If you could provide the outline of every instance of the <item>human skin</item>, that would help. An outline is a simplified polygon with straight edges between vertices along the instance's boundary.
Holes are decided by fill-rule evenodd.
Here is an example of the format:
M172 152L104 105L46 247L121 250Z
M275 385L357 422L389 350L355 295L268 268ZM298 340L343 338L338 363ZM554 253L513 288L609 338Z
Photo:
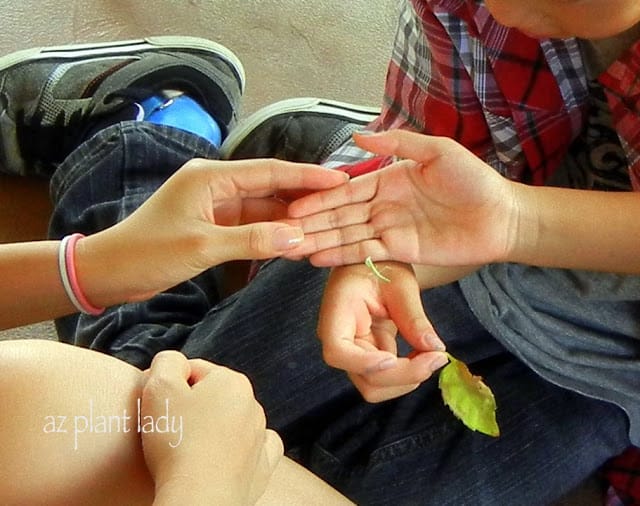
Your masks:
M251 384L245 375L201 359L188 359L178 351L166 350L155 355L149 368L144 374L140 406L141 427L154 428L154 421L167 420L167 427L158 425L159 430L142 430L140 434L146 464L155 484L154 506L167 506L182 504L253 504L262 496L275 469L282 457L284 447L279 437L273 430L267 429L264 411L255 398Z
M335 266L362 262L370 255L374 261L392 260L419 265L450 267L478 266L495 262L515 262L538 266L626 273L640 273L640 226L635 218L640 211L640 198L636 192L603 192L524 185L504 178L462 146L449 139L396 130L367 136L357 136L359 146L379 154L400 156L407 159L395 165L354 179L348 184L329 191L313 194L291 204L290 211L293 221L305 230L305 240L292 254L309 255L314 265Z
M640 3L635 0L538 0L534 1L520 0L485 0L486 6L497 21L505 26L514 27L535 38L561 38L578 37L588 39L601 39L621 33L640 21Z
M274 197L276 193L289 190L311 191L333 187L345 181L346 175L308 164L296 164L275 160L259 160L228 162L195 159L188 162L171 177L136 212L120 223L78 241L75 255L79 284L89 302L98 307L145 299L190 278L211 267L230 260L266 258L280 255L302 239L302 230L274 221L286 215L286 208L281 199ZM59 241L39 241L24 243L0 245L0 270L3 274L0 296L0 328L7 328L59 317L76 311L63 289L58 266Z
M45 340L0 341L0 402L4 408L0 414L0 466L5 478L0 485L0 503L7 505L43 504L52 505L150 505L154 500L154 484L145 462L140 435L135 428L135 419L146 379L142 371L110 356L78 347ZM281 458L257 504L269 505L296 504L318 505L351 503L312 474L286 458ZM172 450L185 451L183 457L191 456L190 464L210 477L209 483L231 477L223 472L228 459L226 454L216 452L216 432L211 430L196 448L162 446L169 463L173 457ZM188 415L221 427L236 423L218 414L226 411L189 413L183 404L185 420L183 439L189 438L189 426ZM185 500L184 494L175 502L171 493L157 504L213 504L210 498L194 495L200 490L194 486L184 492L195 501ZM125 411L132 418L125 433L125 423L109 432L99 430L100 416L123 417ZM241 439L225 441L220 448L236 443L238 451L250 441ZM236 382L238 373L231 373L232 383L224 383L246 390L246 384ZM226 378L224 368L219 368L218 384ZM90 415L90 408L94 414L93 426L84 425ZM169 404L169 415L181 415ZM245 415L259 422L261 416ZM224 487L226 483L218 482L216 487ZM245 396L250 406L252 396ZM228 483L230 491L235 485ZM215 404L215 397L208 402Z
M293 203L289 212L292 218L301 219L306 235L304 243L292 253L291 257L309 255L315 265L332 266L361 262L369 255L375 260L392 260L435 266L481 265L493 262L518 262L541 266L632 273L640 273L640 262L637 258L637 225L632 217L640 210L637 194L599 192L543 187L531 187L502 179L486 164L451 140L401 132L388 132L368 137L356 136L356 142L362 147L375 153L407 158L394 173L370 174L332 192L322 192ZM533 37L575 37L598 39L618 35L640 22L640 3L636 0L486 0L485 5L498 22L520 30ZM395 179L390 189L387 179Z
M0 342L0 401L5 407L0 418L0 466L12 472L0 487L1 504L160 504L252 504L264 492L258 504L281 504L294 501L316 504L349 502L306 470L285 458L273 463L275 433L263 429L264 417L245 376L199 360L202 380L183 391L172 390L175 402L194 429L194 440L171 451L167 444L143 457L140 435L134 429L134 412L157 413L148 401L142 411L137 410L149 375L107 355L54 342L27 340ZM80 286L95 306L145 299L210 267L233 259L275 257L297 243L303 231L274 220L285 215L286 206L276 194L290 190L307 191L335 186L345 181L348 176L315 166L268 160L244 162L220 162L194 159L180 169L130 217L115 226L80 240L75 254ZM9 327L75 312L63 289L58 270L59 240L0 245L0 267L4 274L0 327ZM219 480L194 480L193 468ZM171 384L153 381L156 398ZM199 409L199 404L211 404L217 396L219 405L211 411ZM244 399L234 418L219 416L237 406ZM153 438L147 435L147 446L154 449ZM208 424L219 425L218 430L207 431ZM95 412L98 426L88 421ZM226 433L229 437L215 440L217 434ZM229 459L229 453L247 458ZM104 416L109 416L108 430L104 425Z
M324 359L329 365L346 371L350 379L367 402L379 402L401 396L415 389L448 361L444 344L440 341L423 310L418 283L410 266L394 262L387 262L378 265L390 279L387 283L374 275L368 267L360 265L334 269L326 286L318 321L318 335L322 342ZM396 338L399 331L414 351L409 357L399 357Z
M404 172L405 189L417 181L413 192L401 196L401 188L383 188L382 175L371 175L367 196L366 183L357 179L335 191L314 195L291 205L290 216L304 222L305 242L293 255L310 255L315 265L334 266L363 262L368 255L377 260L398 260L413 263L419 287L426 288L458 280L485 263L512 261L542 266L633 273L640 273L640 263L637 258L639 230L633 217L640 211L640 201L635 193L613 194L554 188L528 187L502 179L480 160L464 154L464 149L450 141L392 132L371 138L359 137L360 146L375 153L409 158L396 167L397 174ZM577 37L596 40L621 34L640 22L640 3L635 0L485 0L486 5L497 21L535 38L560 38ZM360 376L354 383L366 397L384 400L393 397L395 391L415 389L416 373L391 378L391 360L382 354L388 349L367 347L369 354L360 361L386 361L385 377L379 372ZM350 280L363 271L360 265L335 268L329 282L336 292L351 290ZM347 315L326 304L320 319L355 318L363 316ZM333 335L320 327L320 338L325 349L334 347ZM343 365L348 353L331 353L329 359ZM358 362L344 367L352 376L357 370ZM395 193L397 198L376 198L386 192ZM463 172L475 165L476 170L467 177ZM430 370L422 368L424 380L432 374ZM418 348L418 356L431 352L425 348ZM351 344L357 344L352 336L342 336ZM455 199L460 190L467 191L463 198ZM418 199L421 205L407 208ZM429 150L439 144L441 149Z

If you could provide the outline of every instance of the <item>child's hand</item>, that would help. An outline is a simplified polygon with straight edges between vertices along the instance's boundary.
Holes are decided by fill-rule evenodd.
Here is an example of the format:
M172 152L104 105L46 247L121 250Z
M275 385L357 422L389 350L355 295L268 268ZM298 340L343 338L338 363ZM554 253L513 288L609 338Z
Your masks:
M384 169L356 178L337 188L307 196L291 204L289 211L293 223L300 224L305 232L305 242L293 251L293 256L309 255L315 265L329 266L360 263L369 255L374 260L393 260L416 264L443 265L478 265L506 258L517 231L518 212L514 186L465 148L449 139L433 137L398 130L369 136L356 136L356 141L361 147L382 155L393 155L407 159Z
M280 255L302 241L303 231L297 227L272 221L286 217L286 204L276 195L283 191L299 189L310 190L328 189L345 182L348 178L345 174L306 164L297 164L276 160L255 160L227 162L195 159L187 163L159 188L144 204L125 220L104 231L81 240L78 244L76 256L79 280L89 300L99 306L144 299L197 275L209 268L231 260L267 258Z
M202 360L188 360L179 352L169 351L157 354L146 374L146 382L143 388L140 417L145 460L156 485L156 504L224 504L235 505L254 504L264 491L271 475L283 454L282 442L276 433L265 428L265 416L262 408L255 399L251 385L244 375ZM160 432L164 429L165 415L168 419L170 431ZM145 432L144 427L153 428L156 423L159 430Z
M447 361L444 346L435 333L424 313L416 280L410 267L402 264L388 263L376 266L391 280L388 284L376 277L369 268L363 265L336 268L332 273L326 288L320 311L318 333L322 343L325 361L331 366L345 370L364 398L370 402L379 402L403 395L415 389ZM396 337L398 329L404 338L415 350L411 357L398 357Z

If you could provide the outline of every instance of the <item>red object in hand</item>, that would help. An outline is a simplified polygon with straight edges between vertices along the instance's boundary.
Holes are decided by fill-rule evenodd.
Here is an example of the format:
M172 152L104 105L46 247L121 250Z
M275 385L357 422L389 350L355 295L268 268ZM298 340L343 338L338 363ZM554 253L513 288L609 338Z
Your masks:
M386 156L380 156L369 159L353 164L337 167L336 170L340 170L348 174L352 178L372 172L383 168L393 162L392 157Z

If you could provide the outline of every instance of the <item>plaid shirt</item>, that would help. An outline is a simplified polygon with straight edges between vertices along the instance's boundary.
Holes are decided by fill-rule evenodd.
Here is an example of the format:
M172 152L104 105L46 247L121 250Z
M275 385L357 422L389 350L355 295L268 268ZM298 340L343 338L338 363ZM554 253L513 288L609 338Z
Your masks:
M640 450L632 446L619 456L609 461L603 468L603 475L610 485L606 499L607 506L636 506L640 504Z
M403 0L396 38L388 70L383 108L379 120L372 126L376 129L402 128L456 139L508 178L534 184L543 184L564 159L571 143L581 131L585 123L589 93L587 78L578 44L575 39L553 40L538 40L496 23L481 0ZM640 41L599 78L611 107L613 123L627 155L631 180L635 189L640 189L640 132L637 119L640 109ZM327 165L334 167L370 156L348 143L330 158Z
M371 127L377 130L399 128L456 139L508 178L542 185L566 157L570 145L585 126L589 94L588 79L576 39L538 41L499 24L493 19L481 0L403 0L397 34L387 75L384 103L380 117ZM640 40L597 79L604 90L611 112L611 119L626 155L631 184L635 190L640 190ZM640 504L640 450L632 448L605 467L605 476L616 490L609 497L608 504ZM326 165L332 167L354 163L372 156L348 142L328 160ZM387 161L375 159L357 166L353 175L379 168Z
M614 124L626 153L630 171L631 180L634 190L640 189L640 53L640 40L634 46L609 68L604 74L599 77L599 81L605 89L614 120Z

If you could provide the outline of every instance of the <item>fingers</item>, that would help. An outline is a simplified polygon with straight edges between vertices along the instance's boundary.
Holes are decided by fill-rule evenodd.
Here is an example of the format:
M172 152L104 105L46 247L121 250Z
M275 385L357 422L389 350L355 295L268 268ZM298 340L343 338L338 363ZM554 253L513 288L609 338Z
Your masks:
M218 232L214 237L211 246L214 252L212 256L217 259L217 264L232 260L255 259L264 259L279 256L286 252L294 249L302 243L304 236L302 229L277 222L263 222L233 227L217 227Z
M154 356L150 367L146 373L146 383L144 387L146 391L152 390L161 392L170 391L174 392L185 391L189 389L188 381L191 374L191 368L187 359L182 353L175 351L169 350L160 352Z
M314 193L294 202L289 205L289 216L293 218L301 218L308 215L315 214L321 211L344 206L350 204L365 202L369 201L376 195L378 188L378 173L376 172L359 177L353 180L349 184L342 185L329 191Z
M211 176L215 185L220 175L229 176L243 197L248 196L259 197L273 195L275 191L304 189L313 190L322 190L332 188L348 181L348 175L341 172L320 167L316 165L295 163L272 159L248 160L228 162L208 162L217 166L216 171L211 171Z
M449 153L453 150L459 149L459 145L448 138L431 136L403 130L391 130L369 135L354 134L354 140L359 147L378 154L394 156L409 159L426 164Z
M388 269L387 275L394 281L384 288L389 291L388 299L388 312L396 324L401 335L415 350L426 351L443 351L447 348L437 335L426 314L421 300L420 288L412 268L407 265L394 263Z
M372 219L371 206L369 203L357 203L342 206L342 207L322 212L299 219L291 219L290 222L303 226L305 233L313 233L344 228L355 225L366 224ZM342 186L334 190L337 192L343 192ZM314 195L321 196L322 192ZM290 206L289 215L292 216ZM346 187L349 185L342 185Z
M424 352L416 354L411 358L399 358L395 368L363 375L349 374L350 378L365 400L372 403L384 401L404 395L414 390L425 381L429 379L434 372L447 362L446 354L438 352Z
M192 386L200 382L207 376L215 369L220 367L208 361L201 359L189 359L188 363L190 367L190 371L189 384Z
M318 333L322 342L324 359L329 365L346 371L356 387L368 402L378 402L403 395L413 390L448 361L444 345L436 335L423 309L418 283L410 266L394 263L378 266L387 269L384 273L392 279L390 283L373 283L367 269L359 266L340 268L333 271L326 288L319 319ZM396 337L398 329L416 352L407 357L397 357Z
M153 388L160 389L169 389L173 391L186 391L192 386L200 382L206 377L216 370L225 370L227 369L202 359L187 359L182 353L172 350L167 350L157 353L152 361L150 368L145 371L145 375L147 383L152 382Z
M332 251L329 256L344 264L362 262L369 255L375 260L387 259L388 251L385 245L380 239L380 235L375 229L373 225L365 223L311 234L305 233L303 242L289 253L292 255L302 257L311 255L318 252L337 249L339 254L337 257ZM336 263L326 265L340 265Z
M397 358L393 363L389 362L389 366L378 370L372 369L359 374L347 368L348 375L365 400L369 402L380 402L401 396L414 390L422 383L430 378L433 373L448 361L446 354L435 352L414 352L408 357ZM375 349L371 343L367 343L356 339L357 344L367 350Z
M370 280L356 272L352 274L351 269L360 270L359 268L343 268L333 272L328 282L320 309L320 315L318 321L318 337L322 341L323 359L333 367L362 374L368 371L382 370L393 366L396 360L395 354L370 345L356 343L357 336L371 336L372 318L370 312L370 306L367 302L367 293L371 284ZM395 326L393 331L385 330L395 335Z
M397 359L395 354L375 348L367 350L362 347L357 345L352 339L333 339L323 341L323 357L326 363L331 366L340 369L356 374L366 374L374 372L384 371L396 367Z
M392 256L383 241L377 239L367 240L357 243L334 247L330 247L326 248L326 243L332 242L330 234L327 234L328 239L321 237L317 239L317 246L313 243L301 246L301 249L309 249L312 251L307 254L310 261L315 267L332 267L362 263L368 256L374 261L383 261L392 259ZM294 254L298 255L298 250L294 250ZM319 247L323 245L326 249ZM319 251L314 254L313 251ZM398 260L405 260L401 258Z

